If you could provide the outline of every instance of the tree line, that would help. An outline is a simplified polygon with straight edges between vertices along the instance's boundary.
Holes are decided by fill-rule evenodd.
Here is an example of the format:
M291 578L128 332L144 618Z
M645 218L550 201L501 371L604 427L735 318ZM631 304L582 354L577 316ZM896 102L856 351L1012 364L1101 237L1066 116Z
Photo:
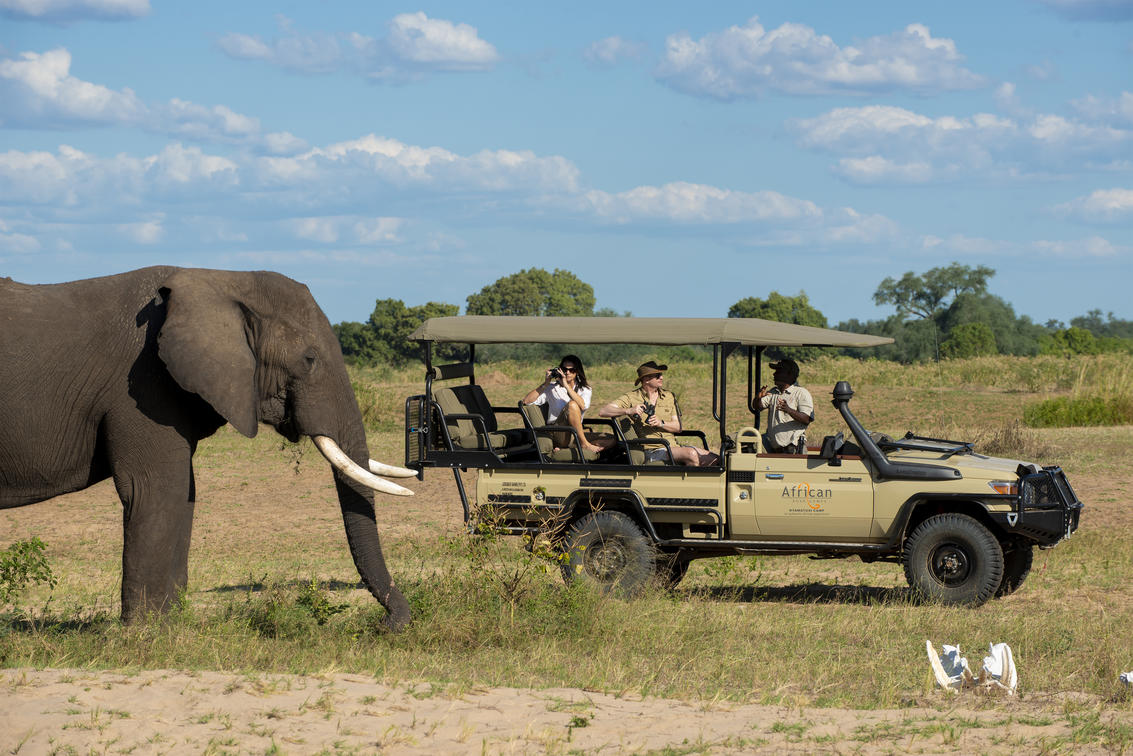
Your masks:
M1068 356L1114 352L1133 353L1133 322L1094 309L1065 323L1053 319L1041 324L1016 314L1009 302L988 292L988 282L996 273L988 266L971 267L954 262L919 274L909 271L899 278L886 277L872 294L875 304L893 306L894 312L886 318L866 321L851 319L832 326L802 291L793 296L771 291L766 298L747 297L730 306L727 317L748 317L892 337L894 344L868 349L791 348L767 351L772 355L808 359L826 353L894 360L907 363L992 355L1027 355L1050 354ZM501 278L466 298L465 315L577 316L626 317L632 313L597 307L593 287L568 271L531 268ZM408 336L427 318L459 315L457 304L434 302L409 307L400 299L379 299L367 322L344 322L333 325L347 362L360 365L403 364L420 360L420 349ZM670 359L694 359L708 350L694 347L660 349L636 345L586 345L587 362L630 361L647 355ZM517 344L478 346L482 359L553 360L572 345ZM443 361L456 358L464 347L438 344L436 358Z

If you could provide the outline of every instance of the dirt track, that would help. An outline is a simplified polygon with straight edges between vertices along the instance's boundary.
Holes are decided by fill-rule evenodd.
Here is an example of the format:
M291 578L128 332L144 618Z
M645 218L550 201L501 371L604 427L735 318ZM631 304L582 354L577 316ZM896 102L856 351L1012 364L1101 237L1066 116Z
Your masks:
M958 707L944 716L936 709L870 710L805 709L623 697L572 689L435 689L427 685L391 688L360 675L291 676L145 671L134 675L74 670L6 670L0 673L0 748L5 753L374 753L607 753L668 751L677 753L828 752L848 753L1037 752L1059 743L1079 753L1100 752L1073 746L1073 726L1047 704L999 701L991 709L976 697L957 699Z

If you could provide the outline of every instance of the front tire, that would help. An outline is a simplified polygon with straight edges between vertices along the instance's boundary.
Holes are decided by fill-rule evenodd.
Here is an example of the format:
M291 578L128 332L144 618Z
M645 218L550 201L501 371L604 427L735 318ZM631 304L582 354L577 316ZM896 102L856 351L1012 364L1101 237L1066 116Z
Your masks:
M562 573L566 583L583 582L591 584L605 592L613 592L623 596L632 596L640 592L654 573L655 553L652 543L631 518L621 512L611 511L597 511L586 515L571 526L566 537L566 558L562 565Z
M997 598L1012 594L1022 585L1032 568L1033 562L1033 547L1030 543L1003 549L1004 561L1004 572L1000 585L995 594Z
M977 520L963 514L943 514L928 518L915 529L905 544L904 567L907 580L916 595L925 600L951 605L979 606L994 596L1002 582L1004 574L1004 557L1000 545L993 534Z

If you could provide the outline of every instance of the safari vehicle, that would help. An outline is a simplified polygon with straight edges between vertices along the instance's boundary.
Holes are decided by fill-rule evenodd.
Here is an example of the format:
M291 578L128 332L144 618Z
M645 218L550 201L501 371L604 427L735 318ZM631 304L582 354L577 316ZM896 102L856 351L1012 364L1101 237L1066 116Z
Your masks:
M549 538L562 555L564 580L588 580L608 589L630 594L654 576L670 586L680 582L693 559L730 555L793 554L901 563L915 595L948 604L978 605L1017 590L1030 571L1034 547L1052 547L1077 529L1082 506L1061 469L982 455L970 443L908 435L896 439L864 429L849 407L854 392L846 381L837 381L830 396L847 428L798 454L767 454L762 446L757 407L762 353L771 346L873 346L891 342L886 338L751 319L493 317L467 316L429 319L411 335L423 347L426 391L406 401L406 465L422 476L428 468L452 468L467 522L488 516L511 533ZM574 432L567 426L547 426L538 406L493 406L476 380L475 350L478 343L530 343L706 345L713 349L712 416L718 423L719 466L686 468L664 460L647 463L644 447L625 419L585 418L585 429L612 434L616 443L599 457L552 445L551 433ZM728 359L747 355L746 407L753 419L728 432ZM433 365L434 344L467 344L467 360L445 365ZM474 496L469 497L458 471L479 469ZM684 432L681 442L708 445L703 433Z

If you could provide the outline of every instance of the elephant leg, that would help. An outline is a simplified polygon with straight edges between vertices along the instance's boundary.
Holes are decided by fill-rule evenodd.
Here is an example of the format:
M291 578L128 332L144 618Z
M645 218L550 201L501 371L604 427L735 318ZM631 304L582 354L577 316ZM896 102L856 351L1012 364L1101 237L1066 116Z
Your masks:
M114 483L123 504L122 615L124 621L140 620L150 613L168 611L187 584L187 568L194 507L192 461L192 445L168 428L158 438L148 437L149 443L142 443L137 436L126 443L143 447L146 453L122 454L121 450L112 450L111 457L115 461Z

